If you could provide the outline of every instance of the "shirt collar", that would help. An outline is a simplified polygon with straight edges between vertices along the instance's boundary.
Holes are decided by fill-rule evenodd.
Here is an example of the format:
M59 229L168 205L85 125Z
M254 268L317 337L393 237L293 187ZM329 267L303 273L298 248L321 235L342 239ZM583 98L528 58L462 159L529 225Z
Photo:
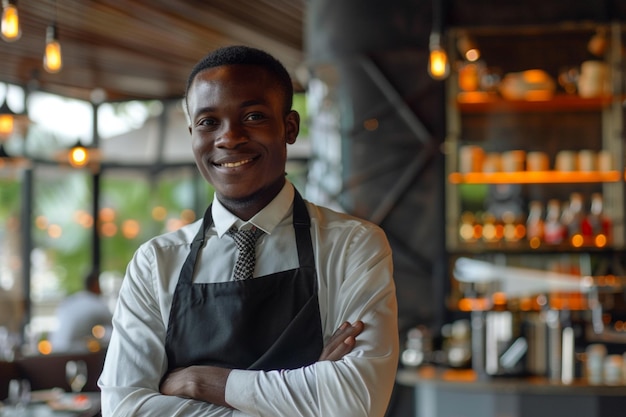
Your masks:
M233 228L244 230L255 226L263 231L267 234L271 234L275 227L286 217L292 212L292 205L295 192L293 185L286 179L284 186L275 198L264 208L256 214L248 221L243 221L225 208L216 196L212 204L212 214L213 220L217 233L220 238L229 230Z

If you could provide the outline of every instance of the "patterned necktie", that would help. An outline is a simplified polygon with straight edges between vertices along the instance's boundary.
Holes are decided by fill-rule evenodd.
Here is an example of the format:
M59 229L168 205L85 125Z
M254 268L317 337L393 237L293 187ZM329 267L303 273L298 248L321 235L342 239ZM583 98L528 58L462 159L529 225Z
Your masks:
M226 233L232 237L238 249L239 253L234 270L234 280L243 280L252 278L255 266L255 247L257 239L264 232L260 229L255 228L248 230L230 230Z

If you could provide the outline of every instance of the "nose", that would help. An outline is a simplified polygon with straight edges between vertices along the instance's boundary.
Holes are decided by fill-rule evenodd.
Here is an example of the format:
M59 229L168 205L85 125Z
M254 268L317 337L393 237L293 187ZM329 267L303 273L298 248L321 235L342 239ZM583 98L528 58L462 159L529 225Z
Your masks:
M228 122L230 123L223 123L222 128L216 140L216 146L226 148L234 148L248 141L248 137L245 130L240 124L236 123Z

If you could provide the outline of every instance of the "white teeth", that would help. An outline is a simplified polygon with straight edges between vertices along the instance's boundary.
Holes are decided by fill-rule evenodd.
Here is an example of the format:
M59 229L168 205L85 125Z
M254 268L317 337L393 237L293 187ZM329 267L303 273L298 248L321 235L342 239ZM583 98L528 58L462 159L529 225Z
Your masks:
M252 161L252 159L246 159L248 160L238 161L239 162L225 163L221 164L222 167L231 168L238 167L248 163Z

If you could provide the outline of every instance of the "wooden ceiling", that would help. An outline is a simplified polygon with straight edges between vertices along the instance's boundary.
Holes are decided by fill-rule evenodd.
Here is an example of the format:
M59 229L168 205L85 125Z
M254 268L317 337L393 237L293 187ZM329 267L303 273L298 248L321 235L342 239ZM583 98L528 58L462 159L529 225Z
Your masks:
M331 0L269 0L17 0L23 33L20 39L10 44L0 39L0 82L7 82L71 97L89 100L95 88L105 90L107 101L135 99L158 99L179 98L183 93L187 76L191 68L207 51L229 44L244 44L265 49L281 60L292 74L296 88L300 90L297 73L304 60L304 26L306 9L321 3L323 7L333 7ZM479 0L443 0L445 4L445 25L466 26L552 23L567 20L609 21L626 19L626 0L527 0L523 1ZM55 20L57 24L65 64L61 72L51 75L43 70L42 59L44 50L46 29ZM426 25L431 25L431 13L421 21ZM435 0L397 0L429 3ZM352 5L361 5L360 0L350 0ZM372 6L376 0L368 0L364 2Z
M303 63L303 20L305 0L102 0L19 0L17 4L22 30L21 39L10 43L0 40L0 81L26 86L71 97L89 100L95 88L104 90L107 101L134 99L159 99L178 98L183 94L187 76L191 68L207 51L229 44L244 44L265 49L281 60L297 81L296 71ZM56 19L64 64L63 69L57 74L48 74L42 66L46 29Z

